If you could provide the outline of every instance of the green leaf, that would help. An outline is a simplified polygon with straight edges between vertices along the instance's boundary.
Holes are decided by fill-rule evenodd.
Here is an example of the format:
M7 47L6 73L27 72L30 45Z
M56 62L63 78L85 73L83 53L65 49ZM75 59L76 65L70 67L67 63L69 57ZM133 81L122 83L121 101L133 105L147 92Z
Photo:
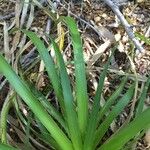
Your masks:
M75 90L76 94L77 106L78 120L80 129L82 134L84 135L87 124L88 114L88 102L87 85L86 77L85 66L83 54L83 47L79 32L76 24L73 18L69 17L65 17L64 20L64 21L67 25L69 29L71 37L73 48L74 56L75 74Z
M148 90L150 83L150 76L147 80L147 82L146 82L142 92L141 93L140 97L138 101L138 104L136 110L136 116L138 116L143 110L144 105L144 101L145 101Z
M114 48L112 52L112 54L109 58L107 63L104 67L104 69L100 76L99 82L95 97L94 98L94 102L91 114L90 113L90 118L88 123L87 132L85 136L84 146L84 150L92 150L92 147L94 143L94 138L95 134L98 121L98 117L100 106L100 102L102 91L104 86L104 82L107 72L108 67L110 63L110 61L114 52L114 50L117 48Z
M77 119L77 115L75 111L75 109L73 105L73 101L74 101L70 84L70 82L66 69L63 58L58 47L54 41L52 40L51 39L53 47L55 51L56 56L58 65L60 72L61 82L63 91L64 101L66 116L67 116L66 119L69 129L71 137L72 142L75 150L82 150L82 145L81 134L79 128Z
M3 150L19 150L16 148L14 148L8 145L2 144L0 144L0 149Z
M66 133L69 135L69 132L65 121L61 113L58 112L54 107L45 97L45 96L32 85L29 83L28 82L28 87L29 85L30 89L32 92L37 98L45 108L50 115L56 120L57 120L60 125L64 128Z
M31 109L33 112L41 122L47 129L51 134L52 136L63 150L72 150L72 144L65 134L64 133L58 126L38 100L29 89L30 88L27 88L25 83L22 81L20 79L12 69L8 63L6 61L2 55L0 55L0 71L7 79L11 85L24 101Z
M120 96L121 93L127 80L127 76L125 77L124 78L121 83L119 87L117 89L108 99L102 108L100 109L98 118L99 120L100 121L104 115L105 113L109 111L111 105L114 103L118 96Z
M58 143L56 143L56 141L52 138L50 134L46 129L41 123L37 117L35 118L37 125L38 129L39 127L40 132L35 131L35 129L31 127L30 130L34 133L32 134L37 135L35 136L39 138L38 139L44 143L50 145L48 146L52 147L57 150L61 150L61 149Z
M134 94L135 84L133 84L118 102L114 108L109 113L105 120L104 120L98 128L96 132L95 139L95 146L98 145L98 144L102 138L108 130L110 125L115 118L119 115L124 108L129 102L132 98Z
M40 56L44 63L49 77L53 86L54 90L60 104L62 109L64 110L64 105L63 101L62 88L61 86L59 77L52 58L44 44L36 34L30 31L24 30L20 30L27 35L36 47L40 55Z
M135 33L135 36L139 38L139 39L143 41L147 44L150 45L150 38L146 37L143 35L139 33Z
M148 119L150 115L150 109L147 109L131 122L130 124L123 128L115 134L110 137L100 148L97 149L100 150L120 150L127 142L133 138L134 138L135 135L141 131L147 128L150 124L150 119Z
M14 98L14 94L13 94L9 92L7 95L7 96L3 104L3 106L1 110L0 125L1 140L1 141L3 144L7 144L7 121L8 117L7 119L9 113L10 107L11 109L13 98Z
M55 107L49 102L41 92L37 90L33 84L28 81L29 80L24 79L22 72L22 71L18 73L22 74L20 75L23 81L26 85L26 86L30 91L31 89L31 91L41 103L45 108L50 115L56 120L57 120L60 125L64 128L66 133L69 135L68 129L63 117L61 113L57 111ZM18 114L21 120L22 120L21 113L20 115L19 110L17 110ZM17 109L17 105L16 108Z

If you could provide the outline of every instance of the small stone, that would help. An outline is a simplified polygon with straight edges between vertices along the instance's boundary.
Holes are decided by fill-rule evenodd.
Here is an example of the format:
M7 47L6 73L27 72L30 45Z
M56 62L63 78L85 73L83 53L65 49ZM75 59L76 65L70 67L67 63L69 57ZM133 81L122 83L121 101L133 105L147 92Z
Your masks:
M102 16L103 18L107 18L108 17L106 13L103 13Z
M97 15L94 19L94 20L96 23L100 21L102 19L98 16Z
M128 37L127 36L123 36L122 40L124 44L125 43L128 42Z
M119 33L117 34L115 34L115 39L116 41L120 41L121 37L121 34Z

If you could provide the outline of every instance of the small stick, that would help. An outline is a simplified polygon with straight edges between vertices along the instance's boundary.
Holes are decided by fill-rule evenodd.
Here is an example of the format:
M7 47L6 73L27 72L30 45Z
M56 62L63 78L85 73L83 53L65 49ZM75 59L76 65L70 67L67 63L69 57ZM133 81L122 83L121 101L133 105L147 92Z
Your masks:
M124 16L120 11L118 6L111 0L103 0L112 10L117 16L120 21L125 28L126 31L129 37L133 42L135 46L138 50L139 52L136 52L139 53L140 52L141 53L145 52L144 51L144 49L138 40L136 39L134 34L130 25L127 21Z

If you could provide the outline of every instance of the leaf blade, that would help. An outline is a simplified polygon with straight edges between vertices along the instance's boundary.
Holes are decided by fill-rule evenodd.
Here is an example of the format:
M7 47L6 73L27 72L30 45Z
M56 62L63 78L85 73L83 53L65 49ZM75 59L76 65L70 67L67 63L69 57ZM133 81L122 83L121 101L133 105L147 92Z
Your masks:
M86 74L85 69L85 65L83 55L83 47L79 32L75 22L73 18L69 17L65 17L64 20L64 21L67 25L69 29L71 36L72 43L73 47L74 56L75 74L75 88L77 102L77 106L78 120L80 129L82 134L84 134L87 125L88 113L88 102L87 87Z
M144 101L146 98L146 94L147 94L150 83L150 77L149 77L146 82L142 92L138 101L138 104L136 110L136 116L138 116L143 110L144 105Z
M11 85L24 101L31 109L33 112L41 122L47 129L51 134L52 136L57 142L63 150L72 150L72 144L65 134L63 132L58 126L48 113L46 112L44 108L38 100L29 89L26 85L17 75L12 69L8 63L6 61L2 55L0 53L0 71L7 79Z
M60 80L56 71L56 69L51 56L48 51L44 44L37 35L33 32L22 29L21 31L27 35L30 39L32 42L36 47L40 55L40 56L44 63L49 77L51 81L56 95L61 106L62 110L64 110L64 105L63 101L62 88L60 82Z
M127 75L123 80L120 85L114 93L109 97L107 101L104 105L99 112L99 118L98 116L99 122L101 120L104 114L108 111L110 107L114 102L120 94L123 89L125 84L127 80Z
M53 47L54 47L55 52L58 64L58 65L60 72L61 82L63 91L64 101L66 116L67 122L69 129L71 137L72 142L74 147L74 149L78 150L82 150L82 143L81 136L77 120L77 116L75 110L74 111L73 101L74 101L70 84L70 82L66 69L63 58L58 47L56 43L51 39Z
M92 150L92 147L94 143L94 139L93 136L95 135L97 123L98 123L98 114L100 107L100 100L104 84L105 76L106 78L107 71L110 61L115 49L117 48L114 48L112 52L112 54L109 58L107 63L105 64L103 72L101 73L98 86L95 97L94 98L94 102L91 114L90 113L89 123L87 129L87 131L84 142L84 150Z
M108 146L109 148L109 150L119 150L131 139L138 133L143 130L147 128L150 124L150 120L146 118L149 118L150 114L150 109L147 109L136 118L128 125L124 128L115 134L111 136L109 140L108 140L99 148L97 149L100 150L108 150Z
M95 136L95 146L97 145L107 131L110 125L115 118L120 114L123 109L129 102L132 98L134 93L135 84L132 84L128 90L124 95L119 101L106 118L98 128Z

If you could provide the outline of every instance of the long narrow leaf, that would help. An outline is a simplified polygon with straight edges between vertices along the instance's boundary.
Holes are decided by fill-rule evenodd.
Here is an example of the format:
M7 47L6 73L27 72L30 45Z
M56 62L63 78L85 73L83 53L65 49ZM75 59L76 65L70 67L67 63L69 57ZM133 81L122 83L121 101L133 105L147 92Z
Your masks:
M3 144L7 144L7 119L10 108L12 106L12 102L14 95L13 93L12 96L10 92L9 92L5 100L2 108L1 111L0 126L1 130L0 134L1 132L1 141Z
M104 82L107 72L108 67L110 63L111 57L109 57L109 59L107 63L104 67L104 69L100 76L99 82L95 97L94 98L94 102L91 114L90 115L89 124L88 122L87 132L85 136L84 146L84 150L92 150L92 146L94 142L94 138L93 138L95 134L96 129L98 121L98 116L99 112L98 114L100 107L100 100L104 84ZM114 53L114 50L113 51Z
M148 119L150 115L150 109L147 109L136 118L128 125L124 128L115 134L110 137L111 138L107 140L98 150L119 150L130 140L138 133L143 130L147 128L150 124L150 119Z
M144 103L144 102L146 98L147 93L150 83L150 76L147 80L147 82L146 82L143 90L139 99L138 104L136 110L136 116L137 116L143 111Z
M75 109L73 105L73 101L74 101L70 84L70 82L66 69L63 58L58 47L54 41L52 40L51 40L54 48L57 60L58 65L60 72L61 81L63 92L65 108L67 119L67 121L71 137L72 142L75 150L82 150L82 143L81 136L79 128L77 119L77 115L75 111Z
M41 104L45 107L47 111L54 119L58 121L58 122L65 130L68 135L69 135L68 129L64 119L62 115L63 114L61 114L56 110L52 104L48 102L48 101L43 94L39 92L36 88L32 86L33 87L29 86L32 88L30 88L34 94L37 98L38 99L40 100Z
M36 97L46 109L51 116L56 120L57 120L60 125L64 128L68 135L69 135L68 129L65 122L63 117L61 113L59 113L53 105L49 102L48 101L42 93L36 89L34 85L28 81L24 79L24 76L21 70L19 73L21 77L21 78L24 82L25 83L27 88L29 88ZM20 114L17 114L21 117L20 115L22 115L18 112ZM17 109L17 106L16 107Z
M127 75L123 80L120 85L114 93L109 97L107 101L101 109L100 109L98 118L99 120L100 121L105 113L108 111L109 111L110 106L112 105L117 98L119 96L120 96L121 93L127 80Z
M76 24L73 18L69 17L65 17L64 20L64 21L67 25L69 29L73 46L74 58L75 71L75 75L76 83L75 81L76 87L76 93L77 105L77 109L79 125L80 129L83 135L85 133L86 125L87 127L88 111L88 103L87 86L86 77L85 66L83 54L83 47L79 32Z
M38 132L33 131L35 135L39 138L39 140L48 145L53 149L58 150L62 150L58 144L59 143L55 143L57 142L52 138L50 134L44 133L46 134L41 133L43 134L36 133Z
M57 125L47 112L46 112L44 108L38 100L33 94L26 86L23 81L20 80L20 79L12 69L8 63L6 61L2 55L0 55L0 71L7 79L9 81L11 85L16 91L24 101L31 109L33 112L42 123L47 129L51 134L52 136L60 146L63 150L73 150L72 145L70 141L62 131Z
M16 148L14 148L10 146L4 144L0 144L0 149L3 150L19 150Z
M64 110L63 98L62 93L62 88L60 82L60 80L57 73L55 66L53 62L53 60L49 54L48 50L47 49L44 44L40 39L34 32L24 30L20 30L28 36L36 47L40 55L40 56L44 63L49 77L51 81L56 95L60 104L62 109Z
M147 45L150 45L150 38L146 37L144 37L146 36L141 34L137 32L135 34L136 38L137 36L140 40L144 41Z
M124 95L118 102L114 107L107 117L106 118L102 123L97 130L95 138L96 138L95 141L95 147L98 144L104 135L108 130L110 125L115 118L119 115L124 108L129 102L132 98L134 94L134 92L135 84L133 84Z

